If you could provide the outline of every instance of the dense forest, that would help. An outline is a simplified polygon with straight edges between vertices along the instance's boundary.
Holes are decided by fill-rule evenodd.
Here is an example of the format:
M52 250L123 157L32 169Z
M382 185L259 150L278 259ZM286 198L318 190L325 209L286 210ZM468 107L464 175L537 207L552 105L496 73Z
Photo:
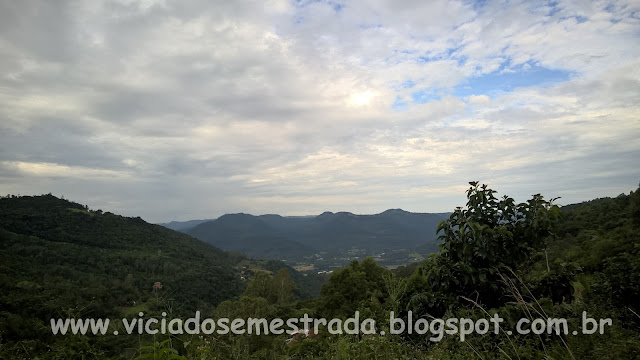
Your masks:
M620 196L560 207L538 194L522 204L473 181L467 192L467 206L457 208L438 227L441 243L439 251L424 261L390 271L368 258L332 273L315 298L311 295L322 279L309 279L278 262L252 261L239 254L225 253L189 236L133 218L104 213L50 195L31 197L9 196L0 200L0 358L19 359L123 358L182 359L522 359L640 359L640 189ZM479 319L498 313L505 319L499 334L469 335L463 343L457 336L445 335L438 341L430 340L431 335L404 334L330 334L323 328L314 336L270 335L163 335L93 336L52 335L47 322L51 317L136 317L142 311L145 317L159 317L162 312L186 319L197 310L209 318L299 318L303 316L348 319L358 310L361 318L374 318L378 329L389 328L389 312L407 321L410 312L418 319L460 318ZM575 327L585 310L593 318L613 319L605 334L581 335L532 334L520 335L507 333L520 318L565 318Z
M71 354L102 357L106 354L126 354L131 347L139 348L138 339L124 337L99 339L85 338L57 338L52 336L48 321L52 317L72 317L119 318L142 312L151 313L169 308L173 317L186 315L197 309L204 311L212 310L222 301L239 296L244 290L247 280L257 272L271 273L286 268L296 284L295 295L299 298L310 298L317 294L321 278L305 278L279 261L268 260L260 261L247 259L241 254L224 252L187 235L145 222L139 218L127 218L99 210L90 210L85 206L49 195L37 196L8 196L0 199L0 358L31 358L39 354L52 354L65 359ZM157 281L162 287L154 290L153 286Z

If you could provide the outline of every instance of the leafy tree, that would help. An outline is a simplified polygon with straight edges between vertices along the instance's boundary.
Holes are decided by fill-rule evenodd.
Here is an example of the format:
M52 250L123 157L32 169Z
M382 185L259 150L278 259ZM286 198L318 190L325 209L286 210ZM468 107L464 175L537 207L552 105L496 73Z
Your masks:
M244 293L244 296L255 297L261 297L265 299L270 299L273 297L272 278L267 272L258 271L254 277L248 285Z
M366 258L361 263L354 261L346 268L334 272L322 287L323 303L323 310L327 316L331 315L342 316L352 316L356 310L362 311L367 308L377 308L387 299L385 275L388 271L376 264L372 258Z
M272 282L272 287L275 298L276 303L280 304L284 304L289 303L294 300L294 291L296 288L296 286L290 275L288 270L285 268L279 270L277 274L273 277Z
M504 196L499 199L495 196L496 191L472 181L467 192L467 203L465 208L457 207L449 218L439 224L438 229L442 242L439 254L432 259L432 263L419 270L426 276L427 287L446 296L455 295L477 299L486 305L495 306L505 301L499 300L505 291L503 284L505 276L510 276L511 272L524 271L533 263L532 256L535 252L545 248L547 238L551 235L555 224L561 217L560 209L550 201L545 201L540 194L533 195L531 199L517 205L512 197ZM422 294L423 298L427 296L435 307L434 294ZM440 313L446 309L437 305L435 311Z
M244 293L244 296L251 297L258 297L263 298L274 304L287 304L292 302L295 298L294 293L297 289L297 286L291 277L288 268L281 268L273 277L266 272L261 271L257 273L248 285Z

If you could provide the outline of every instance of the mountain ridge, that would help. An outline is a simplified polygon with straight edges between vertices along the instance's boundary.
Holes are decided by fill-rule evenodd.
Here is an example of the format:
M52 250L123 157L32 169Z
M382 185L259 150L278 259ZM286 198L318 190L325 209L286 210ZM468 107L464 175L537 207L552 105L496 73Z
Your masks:
M448 217L451 213L414 213L399 209L389 209L377 214L360 215L345 211L335 212L326 211L317 216L301 217L289 217L276 214L254 215L244 213L226 214L216 219L200 223L190 228L181 230L186 233L227 251L240 251L251 257L290 260L297 260L322 253L334 254L357 250L368 256L391 251L405 250L411 252L417 249L426 254L437 250L437 241L436 231L438 223Z

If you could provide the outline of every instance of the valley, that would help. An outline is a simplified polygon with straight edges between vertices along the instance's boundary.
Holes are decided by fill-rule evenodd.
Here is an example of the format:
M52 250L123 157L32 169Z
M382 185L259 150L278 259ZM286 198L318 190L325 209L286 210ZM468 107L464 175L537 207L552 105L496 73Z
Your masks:
M173 228L202 240L224 250L241 252L251 258L280 260L302 272L326 273L345 266L352 261L371 257L380 265L391 269L403 265L424 260L428 255L437 251L438 245L436 230L439 222L448 218L450 213L413 213L398 209L391 209L379 214L369 215L357 215L347 212L326 212L317 216L291 217L272 215L227 214L217 219L206 221L202 220L161 224Z

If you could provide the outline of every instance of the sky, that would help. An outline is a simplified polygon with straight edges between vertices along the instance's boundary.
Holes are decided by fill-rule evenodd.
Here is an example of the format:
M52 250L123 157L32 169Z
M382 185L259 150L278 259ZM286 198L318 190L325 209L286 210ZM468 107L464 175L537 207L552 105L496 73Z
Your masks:
M538 192L562 205L636 190L640 181L640 1L556 1L552 2L379 0L363 1L212 1L204 0L24 1L0 0L0 194L29 195L51 193L96 208L153 222L211 218L227 213L306 215L338 210L370 215L394 207L416 212L445 212L465 204L468 181L479 181L522 202Z

